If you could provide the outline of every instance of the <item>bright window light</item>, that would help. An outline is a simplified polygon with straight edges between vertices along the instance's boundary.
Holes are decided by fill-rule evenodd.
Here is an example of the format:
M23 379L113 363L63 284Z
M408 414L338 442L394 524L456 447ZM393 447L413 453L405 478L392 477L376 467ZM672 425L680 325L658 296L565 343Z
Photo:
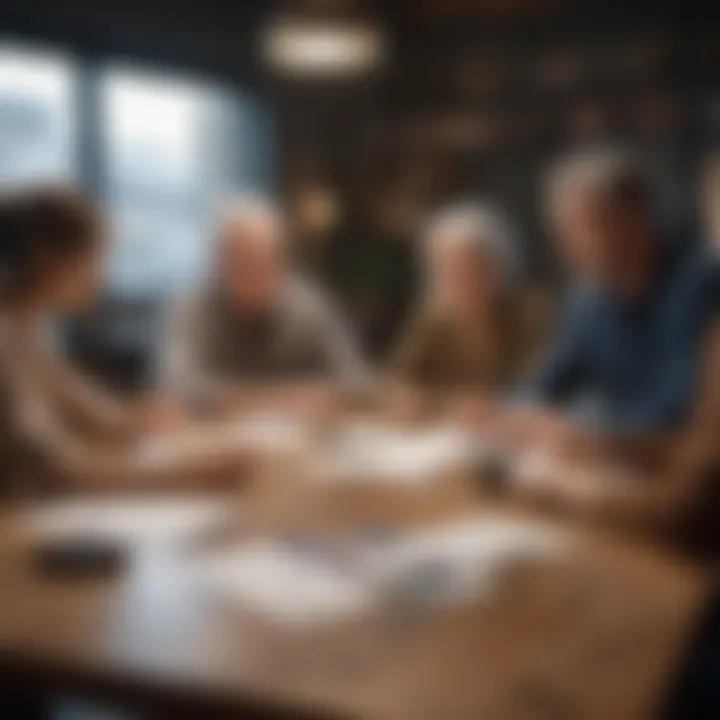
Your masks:
M0 44L0 186L24 185L37 181L65 179L74 175L76 149L74 104L76 89L76 77L72 63L61 55L8 44Z
M224 195L230 192L237 167L233 138L239 130L238 105L214 86L122 68L110 68L102 75L100 89L105 185L113 222L113 245L109 267L109 283L112 288L123 294L150 293L199 276L206 263L212 230L213 211Z

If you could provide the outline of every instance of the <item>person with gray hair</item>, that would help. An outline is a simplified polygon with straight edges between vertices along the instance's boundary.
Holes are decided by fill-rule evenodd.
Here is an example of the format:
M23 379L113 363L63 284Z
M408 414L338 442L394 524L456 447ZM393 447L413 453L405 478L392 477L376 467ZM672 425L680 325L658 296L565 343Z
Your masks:
M226 407L246 389L260 385L332 385L346 389L355 388L364 381L365 367L349 328L319 289L292 267L286 247L286 229L279 211L265 200L241 198L228 205L220 217L213 268L201 286L182 293L171 302L166 315L158 357L159 383L162 390L190 405L205 408Z
M702 209L705 228L706 245L716 257L720 257L720 150L716 150L712 155L706 165L703 187Z
M685 424L695 393L702 346L715 310L716 270L693 245L666 242L653 211L653 183L648 171L632 156L613 152L575 155L561 162L551 175L550 214L560 255L576 282L544 362L528 384L527 399L544 408L533 434L571 452L605 457L614 452L624 452L628 458L638 457L636 450L647 461L658 461L668 438ZM546 408L555 409L549 417Z
M501 388L511 382L528 358L531 336L520 305L517 301L520 270L519 248L514 233L506 219L491 204L469 201L443 209L430 219L421 246L425 270L425 290L417 312L403 335L391 359L390 374L399 384L423 390L491 390Z

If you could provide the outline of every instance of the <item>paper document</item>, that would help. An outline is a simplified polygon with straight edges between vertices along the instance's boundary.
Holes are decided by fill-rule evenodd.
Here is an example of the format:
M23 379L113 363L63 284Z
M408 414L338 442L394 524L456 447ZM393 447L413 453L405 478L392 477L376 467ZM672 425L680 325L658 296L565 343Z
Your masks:
M26 531L34 537L48 539L69 537L78 535L124 543L147 542L173 542L190 538L211 530L229 520L232 509L227 503L213 499L159 499L91 500L58 502L28 514L25 523Z
M138 445L135 457L138 468L146 469L164 465L169 461L209 453L246 448L252 451L279 450L290 450L302 447L308 440L309 435L308 430L300 421L290 416L265 413L259 413L246 416L226 423L173 433L161 433L145 437Z
M472 442L470 438L454 428L436 427L429 429L404 429L382 424L358 424L351 424L343 430L333 446L329 448L321 460L321 476L325 479L362 482L385 482L411 484L422 484L433 480L443 471L463 463L469 463L472 455Z
M323 622L359 613L379 603L424 606L448 605L491 598L503 590L503 572L524 563L543 562L568 551L571 545L568 533L543 524L498 517L465 519L423 531L390 536L380 541L370 535L337 539L334 551L330 539L297 539L296 548L286 542L266 541L228 550L197 562L196 569L209 587L243 606L282 624ZM350 548L352 552L343 552L343 544Z
M378 555L371 567L371 575L379 592L414 602L451 603L487 597L501 588L502 573L523 563L546 560L566 551L570 547L567 534L551 526L524 520L483 517L464 519L405 537Z
M372 603L372 594L361 578L339 572L337 568L267 542L255 544L221 553L203 561L198 567L207 584L224 596L236 601L246 608L257 612L283 624L300 624L333 619L362 611Z

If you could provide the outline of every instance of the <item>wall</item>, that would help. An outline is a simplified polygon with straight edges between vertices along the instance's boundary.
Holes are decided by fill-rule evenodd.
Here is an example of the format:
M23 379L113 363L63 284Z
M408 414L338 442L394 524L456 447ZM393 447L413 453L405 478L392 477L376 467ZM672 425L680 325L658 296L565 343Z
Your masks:
M709 9L674 17L648 12L646 3L634 13L591 11L522 22L394 26L392 58L382 73L363 82L317 86L309 82L278 88L283 187L292 209L310 186L326 188L336 206L334 223L297 223L307 257L339 288L375 350L383 353L405 314L415 284L413 239L429 209L457 197L490 196L509 212L523 233L530 277L547 277L555 272L542 219L539 181L552 158L570 146L618 142L645 149L658 167L661 183L660 211L675 228L686 225L693 208L698 168L707 150L720 141L720 25Z

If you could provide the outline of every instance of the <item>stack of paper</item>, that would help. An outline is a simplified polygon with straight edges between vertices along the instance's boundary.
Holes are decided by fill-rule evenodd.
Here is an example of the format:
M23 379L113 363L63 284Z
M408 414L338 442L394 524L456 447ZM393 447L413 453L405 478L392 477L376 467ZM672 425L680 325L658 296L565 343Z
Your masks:
M210 588L243 606L282 624L320 622L358 613L380 602L399 602L405 605L445 605L485 599L502 589L503 572L523 562L540 562L566 552L570 546L569 535L550 526L498 517L494 518L471 518L381 542L356 537L353 551L348 558L329 552L328 542L300 543L299 547L270 541L232 549L201 561L196 568Z
M329 448L322 460L322 477L341 481L374 482L385 482L411 484L424 483L436 479L441 472L450 468L471 461L472 445L470 438L458 430L447 427L438 427L430 429L406 429L380 424L353 424L344 429L333 447Z

